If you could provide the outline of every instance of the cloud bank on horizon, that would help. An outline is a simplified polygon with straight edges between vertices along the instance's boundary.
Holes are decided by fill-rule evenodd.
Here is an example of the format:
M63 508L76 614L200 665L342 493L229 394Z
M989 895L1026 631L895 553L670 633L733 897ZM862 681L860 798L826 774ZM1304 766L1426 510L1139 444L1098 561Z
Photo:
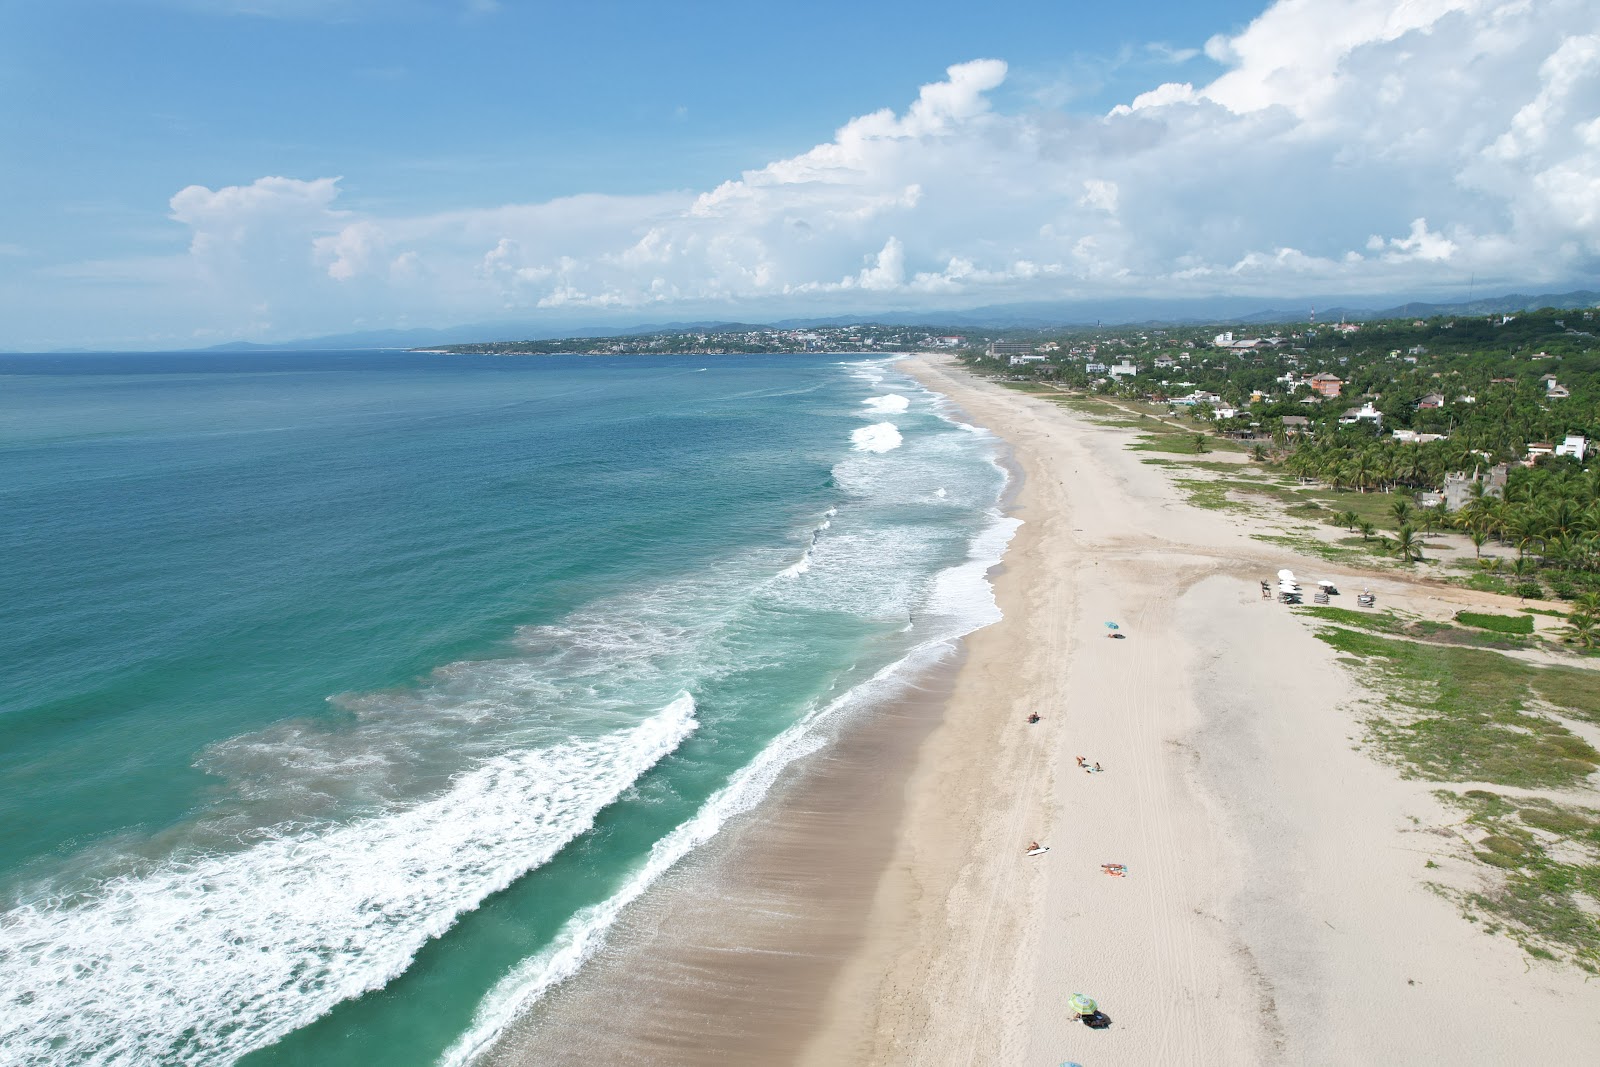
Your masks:
M269 176L217 190L193 184L172 196L169 217L191 233L185 255L79 267L79 281L136 287L144 304L201 340L261 339L384 325L437 325L494 319L795 315L1057 299L1465 290L1465 285L1560 285L1593 278L1600 263L1600 8L1585 0L1277 0L1237 35L1213 37L1205 50L1225 71L1207 84L1164 83L1100 115L1036 108L1004 113L990 99L1009 71L998 57L957 63L902 110L885 109L848 120L830 141L709 188L640 195L581 194L542 202L410 216L358 212L340 207L340 179Z

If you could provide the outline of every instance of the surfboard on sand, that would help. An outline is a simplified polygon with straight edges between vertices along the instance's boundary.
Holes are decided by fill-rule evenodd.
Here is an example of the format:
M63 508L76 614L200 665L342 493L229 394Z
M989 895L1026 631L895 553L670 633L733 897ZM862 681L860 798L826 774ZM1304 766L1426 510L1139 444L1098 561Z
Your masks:
M1037 856L1049 851L1049 846L1039 848L1027 851L1025 855L1029 857Z

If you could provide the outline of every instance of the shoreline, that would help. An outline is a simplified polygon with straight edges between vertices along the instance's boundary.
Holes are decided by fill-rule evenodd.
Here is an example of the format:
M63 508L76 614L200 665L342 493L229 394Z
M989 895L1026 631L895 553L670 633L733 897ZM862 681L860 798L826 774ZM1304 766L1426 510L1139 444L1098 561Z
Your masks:
M1082 1062L1100 1065L1368 1062L1581 1062L1600 1045L1600 993L1577 968L1534 965L1508 937L1490 937L1426 884L1435 855L1456 879L1482 876L1447 859L1461 816L1440 804L1433 782L1410 779L1364 750L1363 690L1303 619L1258 596L1257 582L1280 567L1371 585L1389 602L1435 598L1440 590L1321 561L1249 538L1250 524L1187 504L1161 470L1124 447L1132 435L1033 396L974 378L948 361L904 366L1010 444L1029 481L1017 504L1024 524L995 583L1004 620L969 637L969 659L913 776L899 853L911 866L891 866L878 907L910 909L912 921L872 938L842 974L826 1025L801 1063L989 1064ZM1022 707L1045 707L1043 766L1009 764L1006 749L971 748L966 737L990 713L1006 722ZM1093 1032L1070 1018L1064 1000L1076 991L1096 997L1113 1026ZM1033 835L1053 850L1025 861L1020 847ZM1075 755L1104 762L1105 774L1081 773ZM959 787L984 781L991 794L979 801ZM1127 877L1105 877L1104 862L1126 863ZM1130 639L1105 641L1109 620ZM1488 1005L1517 1007L1486 1018Z
M754 808L732 817L715 837L686 856L621 913L604 944L576 975L562 983L500 1035L479 1062L486 1064L619 1063L787 1062L821 1025L821 1017L840 968L857 954L898 836L908 781L927 737L943 720L945 703L964 662L969 634L934 643L933 663L904 668L894 694L846 710L835 720L818 725L821 748L787 765ZM1006 528L1022 477L1005 441L996 437L996 461L1008 478L996 507L996 522L975 544ZM1005 567L997 560L984 567L989 581ZM618 1001L631 1005L626 1013L614 1012Z
M1161 470L1125 448L1130 433L975 377L935 355L896 364L1006 444L1014 472L1004 512L1023 521L990 579L1003 618L960 639L960 654L906 696L835 727L828 747L791 766L763 802L671 872L619 922L615 941L540 1007L537 1031L511 1031L490 1063L710 1063L885 1064L1409 1062L1577 1062L1600 1043L1600 992L1572 968L1534 967L1509 939L1488 937L1424 884L1459 819L1434 796L1435 783L1409 779L1363 750L1362 690L1302 618L1258 597L1257 580L1282 566L1374 587L1388 601L1441 592L1255 541L1235 517L1189 506ZM1095 996L1113 1026L1092 1032L1069 1017L1064 1001L1074 991ZM1105 764L1101 775L1080 772L1075 755ZM1517 1014L1485 1019L1485 1006L1509 1004ZM1021 850L1035 838L1051 850L1031 860ZM1127 864L1126 877L1106 877L1101 863ZM1129 640L1105 641L1111 620Z

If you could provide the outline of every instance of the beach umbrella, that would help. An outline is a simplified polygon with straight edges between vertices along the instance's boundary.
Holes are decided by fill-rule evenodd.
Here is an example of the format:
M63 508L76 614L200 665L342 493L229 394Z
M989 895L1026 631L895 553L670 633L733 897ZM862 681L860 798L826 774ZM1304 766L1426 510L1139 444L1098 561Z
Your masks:
M1120 628L1117 623L1113 621L1107 621L1105 624L1106 627L1113 630Z
M1068 999L1067 1004L1070 1010L1079 1015L1093 1015L1097 1010L1097 1004L1092 998L1080 993L1074 993Z

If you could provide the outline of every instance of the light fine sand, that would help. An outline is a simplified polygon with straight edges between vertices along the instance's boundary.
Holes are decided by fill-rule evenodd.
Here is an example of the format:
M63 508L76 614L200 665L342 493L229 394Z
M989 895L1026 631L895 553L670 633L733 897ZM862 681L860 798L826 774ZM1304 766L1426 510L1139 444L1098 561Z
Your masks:
M1476 878L1458 862L1457 813L1361 749L1360 693L1303 620L1259 594L1259 581L1286 565L1303 578L1370 586L1388 603L1427 597L1396 579L1368 578L1252 540L1237 518L1181 504L1163 473L1125 448L1129 432L1095 424L1051 402L978 380L934 356L899 363L1008 443L1023 477L1013 512L1024 521L994 581L1004 620L970 637L941 722L921 745L906 790L893 853L874 890L860 943L837 972L801 1063L1117 1065L1600 1063L1600 985L1570 968L1530 961L1509 938L1487 934L1426 884L1432 877ZM1092 1031L1068 1017L1065 1000L1075 991L1094 996L1112 1023ZM1033 838L1051 849L1035 859L1022 856ZM1077 755L1104 766L1102 774L1078 770ZM1126 878L1106 876L1102 863L1126 864ZM1127 639L1107 639L1112 620Z

